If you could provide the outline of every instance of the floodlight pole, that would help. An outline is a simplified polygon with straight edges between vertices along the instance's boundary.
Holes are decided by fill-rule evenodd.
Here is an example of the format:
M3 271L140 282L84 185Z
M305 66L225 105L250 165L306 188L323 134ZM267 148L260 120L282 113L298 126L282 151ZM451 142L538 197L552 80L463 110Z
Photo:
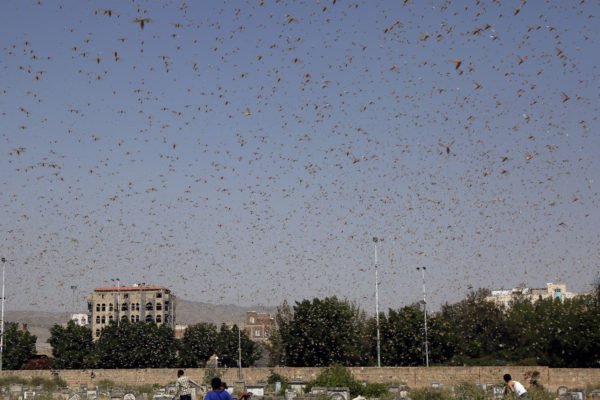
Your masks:
M70 287L72 291L72 312L75 313L76 313L75 300L76 299L75 292L77 288L78 287L74 285L70 286Z
M3 360L2 356L3 352L4 336L4 311L5 295L4 297L5 291L5 270L6 258L2 256L1 260L3 265L2 268L2 295L1 304L0 327L0 371L2 371L2 364Z
M373 240L374 244L375 278L375 286L376 308L376 325L377 331L376 329L377 351L377 365L379 369L381 367L380 346L380 332L379 311L378 288L379 283L378 280L377 249L378 238L374 236Z
M425 273L426 267L417 267L416 270L421 270L422 274L423 286L423 293L424 315L424 331L425 347L426 367L429 367L429 357L428 342L427 319L427 309L426 294Z
M119 328L120 324L120 314L119 310L120 304L120 280L119 278L111 279L111 281L115 282L116 280L117 286L117 293L116 312L117 325Z
M239 376L239 380L242 380L242 363L241 344L241 330L238 326L238 358Z

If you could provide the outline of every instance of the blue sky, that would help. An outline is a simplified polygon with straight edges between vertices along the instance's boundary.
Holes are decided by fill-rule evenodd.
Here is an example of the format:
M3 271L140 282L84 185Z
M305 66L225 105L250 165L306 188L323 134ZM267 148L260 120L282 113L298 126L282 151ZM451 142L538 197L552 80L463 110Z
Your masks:
M83 308L85 294L117 277L124 283L143 282L168 286L183 298L205 302L276 305L282 302L334 295L355 301L369 311L374 307L373 236L382 238L379 248L381 309L396 308L421 299L420 266L427 266L427 284L432 306L462 299L471 288L508 288L523 283L536 287L560 280L572 291L588 291L599 270L598 155L599 151L599 3L587 2L273 1L240 2L4 1L0 6L0 150L2 255L11 260L7 265L7 308L12 309L72 309L70 286L77 285L78 308Z

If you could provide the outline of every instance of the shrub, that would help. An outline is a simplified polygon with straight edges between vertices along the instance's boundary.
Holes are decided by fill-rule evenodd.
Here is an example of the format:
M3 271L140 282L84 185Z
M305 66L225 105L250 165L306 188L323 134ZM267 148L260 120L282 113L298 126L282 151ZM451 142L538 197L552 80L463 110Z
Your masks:
M113 387L115 387L115 383L111 380L107 379L101 379L103 380L99 380L97 384L98 389L101 390L105 391Z
M482 387L473 384L465 383L461 383L455 387L455 399L476 400L485 400L489 398L489 397Z
M361 395L367 398L384 398L389 392L389 385L384 383L368 383L363 389Z
M275 391L275 385L276 381L281 383L281 388L279 392L277 393L280 395L284 395L286 390L289 388L289 385L286 378L279 374L275 372L271 368L269 377L267 378L267 382L269 386L273 386L271 390Z
M415 389L411 390L410 395L411 400L449 400L454 398L453 393L448 389L421 388L422 389Z
M315 380L309 382L305 389L306 393L310 391L312 387L348 387L350 391L351 396L355 397L362 394L365 387L354 379L349 369L339 364L335 364L323 370L322 370Z

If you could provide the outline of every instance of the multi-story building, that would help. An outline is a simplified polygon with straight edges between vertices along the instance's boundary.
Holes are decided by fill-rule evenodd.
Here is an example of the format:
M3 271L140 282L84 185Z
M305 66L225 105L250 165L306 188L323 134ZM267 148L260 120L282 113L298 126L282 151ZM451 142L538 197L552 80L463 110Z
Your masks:
M275 320L270 314L266 313L261 313L253 311L246 313L246 318L245 331L248 336L251 340L262 342L268 340L275 326Z
M93 293L87 296L88 308L88 318L94 339L98 338L103 327L114 321L127 319L132 322L142 321L149 322L155 321L158 325L165 324L174 329L176 325L176 298L168 288L156 286L145 286L136 285L120 287L101 287L95 288Z
M486 297L486 300L509 307L518 302L527 301L534 302L551 298L553 299L568 300L578 295L577 293L566 292L566 284L547 283L546 288L537 288L517 287L512 289L492 290L491 295Z

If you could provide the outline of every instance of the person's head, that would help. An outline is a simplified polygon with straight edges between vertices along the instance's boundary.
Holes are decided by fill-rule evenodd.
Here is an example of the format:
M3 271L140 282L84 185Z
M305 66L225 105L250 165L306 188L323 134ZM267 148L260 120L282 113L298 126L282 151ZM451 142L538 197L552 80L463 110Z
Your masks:
M177 376L180 377L184 375L184 371L180 369L179 371L178 369Z
M213 390L220 390L221 388L222 383L220 378L218 377L214 377L211 381L211 386Z
M505 374L503 377L504 381L508 383L508 382L512 380L512 378L510 374Z

